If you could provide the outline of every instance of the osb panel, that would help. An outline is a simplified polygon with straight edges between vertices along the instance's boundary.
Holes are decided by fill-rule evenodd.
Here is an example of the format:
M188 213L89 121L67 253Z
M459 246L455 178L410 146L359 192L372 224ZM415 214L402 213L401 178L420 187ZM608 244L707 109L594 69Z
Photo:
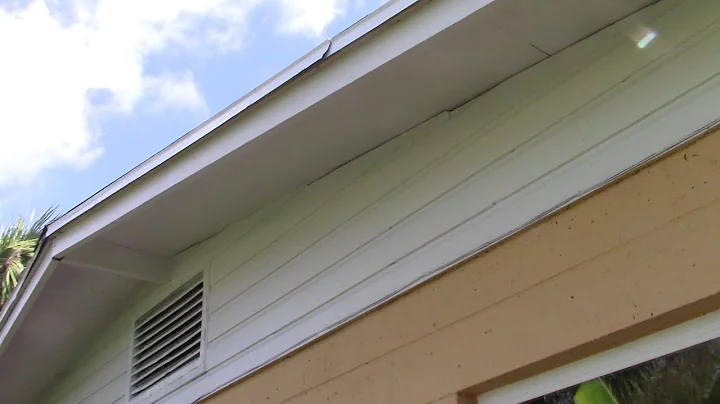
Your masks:
M720 306L720 272L712 266L720 260L720 249L715 246L720 237L720 135L713 134L513 237L459 267L354 322L339 331L206 401L214 404L227 403L429 403L459 391L481 391L606 348L610 344L637 337Z

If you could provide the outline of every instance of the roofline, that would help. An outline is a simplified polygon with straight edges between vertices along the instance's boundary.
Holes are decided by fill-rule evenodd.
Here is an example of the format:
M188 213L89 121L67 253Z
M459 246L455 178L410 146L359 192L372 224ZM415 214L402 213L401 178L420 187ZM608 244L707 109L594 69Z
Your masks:
M441 2L432 2L425 0L394 0L327 43L325 52L321 46L271 81L209 121L145 163L51 225L48 234L54 236L53 257L59 257L97 236L128 214L155 199L201 171L333 94L347 88L354 82L388 63L424 41L496 0L481 0L470 2L463 0L448 0ZM210 130L238 117L245 117L240 127L232 127L228 136L205 136ZM411 24L392 24L410 11L416 19ZM192 156L185 158L182 152L201 139L203 144L193 148ZM362 53L352 52L360 45L368 47L369 51ZM325 63L331 56L341 54L346 56L333 58L334 63ZM381 29L389 35L377 37L374 33ZM159 174L159 166L170 167ZM259 106L258 100L268 100ZM93 216L85 214L92 209Z
M47 281L50 277L45 275L51 273L58 261L51 258L51 249L52 240L43 236L47 231L47 226L35 249L33 257L27 266L26 270L22 273L21 278L0 312L0 354L1 356L7 346L6 341L9 341L17 327L17 325L26 312L23 308L33 299L35 299L42 288L39 284ZM30 293L25 293L28 288Z
M315 103L379 67L423 41L496 0L481 0L474 2L451 0L430 3L431 0L391 0L383 6L332 39L325 42L248 94L165 148L48 225L37 258L28 266L11 300L0 313L0 353L4 350L32 302L42 292L44 285L66 252L97 234L120 217L135 209L226 154L267 131L271 127ZM307 89L299 90L306 93L298 106L274 115L273 110L260 112L262 122L256 122L248 135L238 139L223 139L207 148L200 148L194 159L175 159L179 162L173 167L177 175L160 176L150 185L141 180L219 127L268 96L295 81L312 67L349 47L375 30L386 26L400 15L423 4L433 5L420 19L420 23L409 25L391 35L391 43L375 44L383 50L365 55L361 64L354 63L349 75L341 74L348 66L333 66L330 76L321 78L325 84L321 88L313 87L310 93ZM137 187L129 193L116 195L131 184ZM432 17L438 12L443 13L442 18ZM91 217L84 215L90 211L95 214ZM296 97L285 101L297 102ZM284 108L280 102L275 108Z
M75 219L180 153L270 94L299 76L315 64L332 56L415 4L424 0L391 0L331 39L325 41L254 89L233 103L129 171L59 217L48 225L47 235L51 235Z
M0 311L0 355L4 351L22 317L27 313L26 306L34 300L42 290L45 283L59 261L54 246L55 237L63 233L63 228L131 184L137 181L209 134L270 94L289 83L320 61L325 60L358 41L369 33L413 6L426 0L391 0L331 39L325 41L235 102L184 135L59 217L46 226L36 248L35 256L28 265L12 294Z

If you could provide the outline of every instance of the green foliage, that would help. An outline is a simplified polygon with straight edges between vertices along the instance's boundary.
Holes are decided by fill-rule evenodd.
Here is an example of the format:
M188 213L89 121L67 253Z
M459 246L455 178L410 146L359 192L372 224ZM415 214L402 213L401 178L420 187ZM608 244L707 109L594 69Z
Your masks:
M580 385L575 395L574 400L576 404L619 404L602 379L596 379L584 383Z
M720 337L665 356L628 368L607 375L530 401L526 404L687 404L720 404Z
M31 214L29 221L20 216L15 222L0 228L0 308L7 301L19 281L20 277L26 266L33 256L35 248L45 226L55 218L55 207L51 207L35 220Z

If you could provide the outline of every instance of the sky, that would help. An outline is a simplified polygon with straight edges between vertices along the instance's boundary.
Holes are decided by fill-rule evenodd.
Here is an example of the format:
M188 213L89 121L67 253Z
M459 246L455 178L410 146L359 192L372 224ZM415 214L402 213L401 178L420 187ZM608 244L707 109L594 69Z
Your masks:
M328 38L337 34L380 6L386 0L0 0L0 140L3 153L0 174L0 222L5 223L21 215L28 216L54 206L61 212L67 211L245 94Z

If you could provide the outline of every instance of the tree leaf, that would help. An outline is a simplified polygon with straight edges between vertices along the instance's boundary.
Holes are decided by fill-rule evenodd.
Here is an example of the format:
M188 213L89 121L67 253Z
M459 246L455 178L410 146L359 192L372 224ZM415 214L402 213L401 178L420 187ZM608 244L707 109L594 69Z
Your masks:
M595 379L581 384L574 397L575 404L619 404L605 383L600 379Z

